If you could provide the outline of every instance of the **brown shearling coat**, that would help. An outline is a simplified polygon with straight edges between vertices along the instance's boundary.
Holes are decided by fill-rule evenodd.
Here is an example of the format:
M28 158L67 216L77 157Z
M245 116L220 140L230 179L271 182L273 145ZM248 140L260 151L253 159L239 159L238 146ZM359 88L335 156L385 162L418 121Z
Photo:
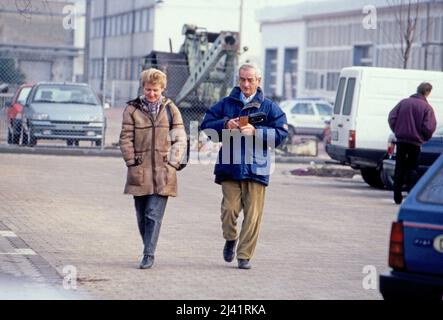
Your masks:
M176 169L186 150L186 134L180 112L171 100L164 97L155 121L149 113L143 110L140 97L129 102L123 113L122 129L120 135L120 148L127 167L127 178L124 193L139 196L155 194L165 196L177 196L177 182ZM169 134L170 125L165 107L168 103L172 114L172 130Z

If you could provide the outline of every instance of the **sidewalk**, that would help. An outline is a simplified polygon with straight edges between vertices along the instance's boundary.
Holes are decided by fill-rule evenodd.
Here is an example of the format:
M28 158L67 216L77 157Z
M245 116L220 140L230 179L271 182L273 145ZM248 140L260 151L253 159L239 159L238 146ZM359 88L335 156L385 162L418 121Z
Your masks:
M63 288L63 278L39 255L33 250L20 238L0 221L0 300L9 300L14 299L25 300L32 299L45 300L49 299L60 300L86 298L85 294L74 293Z

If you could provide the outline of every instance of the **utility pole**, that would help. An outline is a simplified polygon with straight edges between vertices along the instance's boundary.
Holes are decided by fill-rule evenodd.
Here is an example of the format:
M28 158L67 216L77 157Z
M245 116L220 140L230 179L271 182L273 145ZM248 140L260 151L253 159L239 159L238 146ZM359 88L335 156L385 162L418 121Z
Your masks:
M430 38L429 40L430 32L430 3L429 0L426 4L426 22L425 20L426 26L426 40L424 56L424 70L428 70L428 56L429 46Z
M102 76L101 87L100 87L103 97L103 103L105 103L106 97L106 83L107 71L106 73L107 65L106 50L107 28L107 0L103 0L103 16L104 30L102 42L102 72Z
M91 22L91 0L86 0L85 17L85 33L84 54L84 69L83 80L84 82L89 83L89 77L90 55L90 47L89 42L90 44Z
M239 37L238 35L239 48L240 54L242 49L241 44L242 33L243 15L243 10L244 0L240 0L240 4L239 21Z
M242 49L241 45L243 18L243 10L244 0L240 0L239 17L239 25L238 40L237 38L238 44L238 50L235 61L235 70L237 70L239 66L240 57ZM236 86L238 82L238 73L234 71L234 75L233 80L234 81L233 86Z

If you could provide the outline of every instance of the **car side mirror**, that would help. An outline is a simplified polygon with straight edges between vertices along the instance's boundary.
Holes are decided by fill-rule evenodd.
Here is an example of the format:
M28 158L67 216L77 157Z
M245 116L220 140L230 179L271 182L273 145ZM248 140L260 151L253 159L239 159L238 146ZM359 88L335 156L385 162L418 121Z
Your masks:
M12 106L12 102L10 101L6 101L4 105L6 109L7 108L10 108Z

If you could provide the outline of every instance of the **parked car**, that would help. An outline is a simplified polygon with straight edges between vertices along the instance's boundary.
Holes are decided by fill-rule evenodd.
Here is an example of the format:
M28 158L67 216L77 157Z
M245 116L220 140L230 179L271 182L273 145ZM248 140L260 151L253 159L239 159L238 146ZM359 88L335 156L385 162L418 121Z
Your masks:
M279 105L286 114L289 128L288 127L289 141L291 141L294 135L314 135L318 137L322 140L324 136L325 129L332 116L333 106L325 100L317 98L302 98L298 99L288 100L281 101Z
M21 139L22 125L22 117L23 109L29 94L33 85L31 84L25 84L21 85L15 93L11 102L6 102L6 111L8 124L7 143L10 144L20 144Z
M378 188L384 188L380 173L380 169L386 153L386 138L391 131L388 124L388 115L398 102L414 93L418 85L425 80L431 82L434 88L443 87L443 72L369 67L351 67L342 69L339 80L331 123L331 143L326 145L327 153L331 158L360 171L363 179L368 185ZM435 108L437 119L443 119L443 108L438 107L443 105L443 90L434 90L428 100Z
M443 126L439 126L431 139L427 142L423 144L421 150L419 159L418 178L420 178L426 171L435 161L443 152ZM386 189L393 190L395 168L396 150L395 141L395 136L392 132L388 139L388 146L386 156L387 157L383 162L380 172L383 183Z
M96 146L101 146L104 142L106 123L103 108L94 92L87 84L69 83L38 83L32 87L23 110L23 120L22 124L23 138L23 143L32 146L36 145L38 140L43 139L59 139L66 140L68 146L74 145L78 145L79 141L90 141L94 142Z
M387 299L416 298L442 300L443 290L443 168L443 156L440 156L417 183L399 209L397 220L392 224L389 253L389 265L392 269L390 273L380 275L379 289L383 297Z

